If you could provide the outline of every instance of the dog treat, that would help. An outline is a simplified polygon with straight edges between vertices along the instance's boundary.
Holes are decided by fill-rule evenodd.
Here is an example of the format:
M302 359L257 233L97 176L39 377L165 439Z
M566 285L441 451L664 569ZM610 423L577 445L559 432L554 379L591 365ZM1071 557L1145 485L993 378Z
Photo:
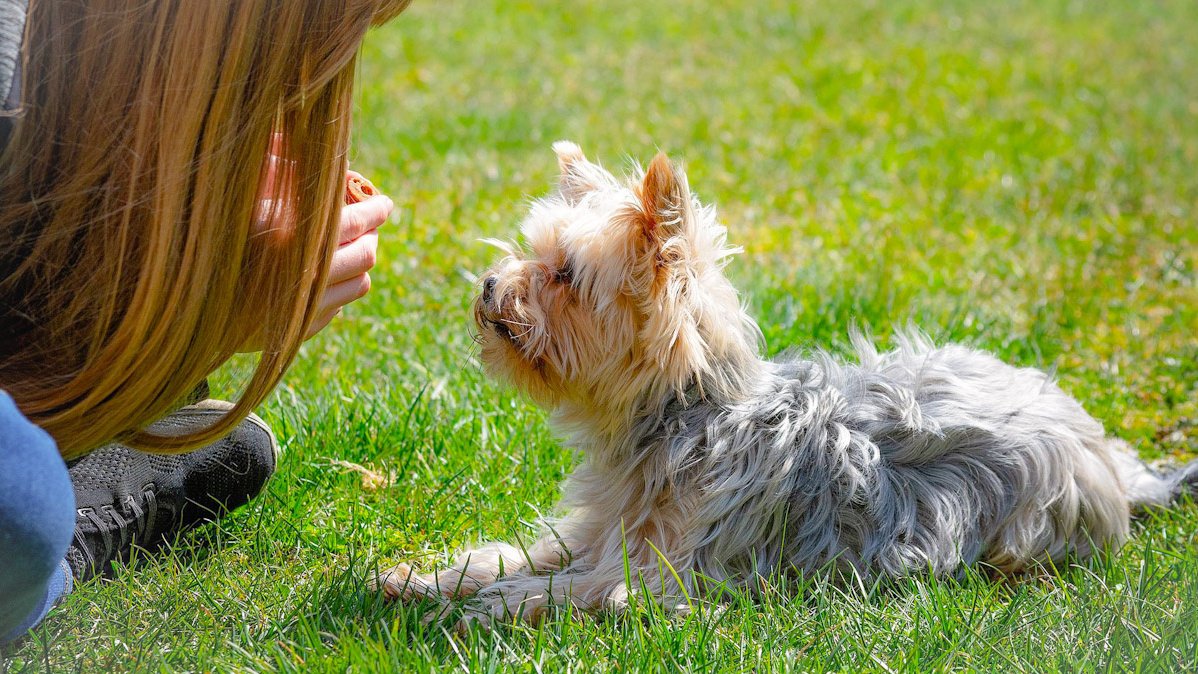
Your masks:
M351 204L363 201L379 193L377 189L369 180L357 173L352 171L347 173L347 181L345 199L345 204Z

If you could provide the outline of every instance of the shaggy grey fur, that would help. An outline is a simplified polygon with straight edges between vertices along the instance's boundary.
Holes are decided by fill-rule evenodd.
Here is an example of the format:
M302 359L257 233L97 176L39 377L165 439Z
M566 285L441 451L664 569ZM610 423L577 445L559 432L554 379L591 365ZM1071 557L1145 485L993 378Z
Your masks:
M631 593L645 591L671 606L684 609L681 597L702 591L701 578L742 586L775 572L836 570L869 578L918 574L955 575L976 562L1005 573L1119 546L1127 538L1129 512L1150 505L1167 505L1198 481L1198 461L1167 477L1151 471L1119 441L1105 438L1102 427L1040 370L1012 367L983 352L958 345L934 347L923 335L899 335L900 348L881 355L863 338L853 336L858 363L842 362L825 353L763 362L751 394L728 404L712 398L666 398L612 445L601 448L576 435L569 440L587 457L564 486L563 518L554 523L552 534L525 549L494 542L463 554L451 568L434 577L419 577L402 564L379 579L390 596L476 596L464 622L516 616L536 620L551 603L588 611L623 608Z
M864 339L854 338L860 364L842 363L823 353L808 360L789 357L769 364L751 399L726 407L708 400L684 405L675 400L634 427L627 444L646 461L666 456L666 465L654 472L672 478L675 492L703 494L694 520L702 525L693 569L715 579L748 578L787 565L809 572L832 564L862 573L897 576L915 572L951 573L980 560L1006 570L1017 570L1022 560L1089 551L1091 539L1121 543L1128 506L1167 503L1181 482L1153 475L1117 441L1105 439L1101 426L1039 370L1010 367L987 354L961 346L932 347L923 336L910 335L895 352L879 355ZM1085 460L1101 465L1110 452L1121 470L1123 486L1113 473L1086 470ZM1082 536L1071 536L1076 521Z
M16 96L18 94L22 40L27 9L27 0L0 0L0 110L7 111L15 109L19 102Z

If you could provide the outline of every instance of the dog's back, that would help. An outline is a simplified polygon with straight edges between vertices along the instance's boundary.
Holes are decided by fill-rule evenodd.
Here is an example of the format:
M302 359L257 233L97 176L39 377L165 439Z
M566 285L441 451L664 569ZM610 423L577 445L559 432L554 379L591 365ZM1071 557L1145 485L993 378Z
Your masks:
M809 572L833 563L867 574L949 573L979 561L1010 573L1034 561L1088 554L1094 546L1119 546L1128 536L1129 498L1120 471L1129 474L1140 462L1113 459L1101 426L1039 370L1010 367L987 354L961 346L933 347L922 337L909 336L896 351L880 355L858 339L859 363L844 363L822 354L810 359L789 358L771 364L752 401L728 407L701 404L673 408L682 418L659 450L678 455L671 463L688 466L685 486L702 492L699 524L707 533L695 559L706 574L718 577L736 576L781 562Z

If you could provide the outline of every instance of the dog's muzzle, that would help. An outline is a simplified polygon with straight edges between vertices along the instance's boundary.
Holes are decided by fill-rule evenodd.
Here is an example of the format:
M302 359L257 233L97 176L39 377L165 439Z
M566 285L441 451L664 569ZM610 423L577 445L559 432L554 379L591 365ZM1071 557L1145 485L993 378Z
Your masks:
M506 340L514 342L515 338L511 330L503 321L500 309L495 303L495 291L498 281L497 276L489 276L484 280L481 295L475 309L476 322L483 328L490 328Z

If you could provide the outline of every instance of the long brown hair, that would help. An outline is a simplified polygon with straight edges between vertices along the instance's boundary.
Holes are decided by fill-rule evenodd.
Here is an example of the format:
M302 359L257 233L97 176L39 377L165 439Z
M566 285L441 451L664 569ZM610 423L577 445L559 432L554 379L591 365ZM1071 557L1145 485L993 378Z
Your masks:
M314 316L334 246L345 173L355 56L366 29L399 14L410 0L244 0L221 2L186 0L32 0L27 20L21 108L0 158L0 387L10 392L26 416L49 432L69 459L114 438L154 452L182 451L225 435L269 394L293 359ZM234 408L214 427L183 436L156 436L143 429L177 405L195 385L244 345L252 332L265 347ZM277 133L286 170L268 172L265 159ZM262 210L258 197L267 191L286 196L285 207ZM270 174L277 185L262 185Z

